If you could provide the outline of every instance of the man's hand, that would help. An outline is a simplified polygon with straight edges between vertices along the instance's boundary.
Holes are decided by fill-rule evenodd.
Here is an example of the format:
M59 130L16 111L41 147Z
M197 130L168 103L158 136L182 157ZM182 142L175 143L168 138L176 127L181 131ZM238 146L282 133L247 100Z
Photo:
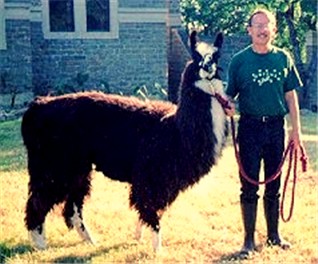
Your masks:
M229 108L225 107L227 108L224 108L224 110L227 116L231 117L234 116L235 112L235 107L234 103L230 102L229 103Z

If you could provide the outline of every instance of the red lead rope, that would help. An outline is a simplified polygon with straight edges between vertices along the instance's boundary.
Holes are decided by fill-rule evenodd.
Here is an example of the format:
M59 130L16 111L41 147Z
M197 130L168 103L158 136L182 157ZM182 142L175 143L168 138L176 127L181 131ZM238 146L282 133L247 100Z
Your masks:
M236 160L238 164L241 177L242 177L250 183L254 185L268 184L276 179L281 175L283 166L288 154L289 154L289 163L283 189L282 197L281 201L280 210L281 217L284 222L288 222L291 218L293 213L295 196L295 192L297 177L297 157L298 159L297 151L298 150L294 148L294 144L291 140L289 143L283 154L282 160L281 161L276 172L267 179L263 181L256 181L250 178L245 171L241 162L238 147L236 140L235 125L234 119L235 118L231 117L231 122L232 138L235 154ZM285 196L292 166L293 159L294 159L293 170L294 175L292 189L290 208L288 217L286 218L284 214L284 210ZM306 173L307 169L308 159L302 146L300 147L301 153L302 171ZM229 108L229 101L220 95L216 93L215 97L221 105L225 108Z

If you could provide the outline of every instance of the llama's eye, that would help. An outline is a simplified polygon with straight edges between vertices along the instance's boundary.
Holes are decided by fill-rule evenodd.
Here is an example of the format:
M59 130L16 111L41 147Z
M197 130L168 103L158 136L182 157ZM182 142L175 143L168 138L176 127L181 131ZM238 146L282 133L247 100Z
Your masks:
M207 63L211 61L212 60L212 56L213 55L210 54L206 55L204 61Z

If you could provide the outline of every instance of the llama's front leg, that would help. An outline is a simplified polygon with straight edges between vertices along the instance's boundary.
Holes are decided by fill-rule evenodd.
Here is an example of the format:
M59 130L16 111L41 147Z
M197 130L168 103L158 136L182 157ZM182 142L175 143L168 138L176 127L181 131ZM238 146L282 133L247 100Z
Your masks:
M152 245L155 252L159 252L161 248L161 241L160 224L159 222L160 218L157 213L156 211L146 209L141 212L140 213L140 218L143 220L141 221L151 227L152 231Z
M156 252L160 251L161 247L161 234L160 230L155 229L151 228L152 230L152 245L155 252ZM140 241L143 237L144 230L146 224L142 221L144 220L139 219L137 223L136 228L135 236L136 240Z
M159 230L152 230L152 245L155 252L157 252L161 251L162 246L161 231Z

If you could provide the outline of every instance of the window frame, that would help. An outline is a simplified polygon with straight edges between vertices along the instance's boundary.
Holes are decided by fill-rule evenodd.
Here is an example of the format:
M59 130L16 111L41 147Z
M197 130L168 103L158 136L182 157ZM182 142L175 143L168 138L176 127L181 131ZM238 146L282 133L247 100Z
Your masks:
M74 20L75 32L54 32L50 31L49 4L48 0L42 0L42 6L43 18L42 25L44 36L44 38L49 39L118 39L118 0L109 0L109 7L110 17L109 21L110 25L110 31L106 32L88 32L87 29L86 0L75 0L73 5L74 7Z
M5 50L7 49L6 36L6 28L5 23L6 25L5 12L5 5L4 0L0 0L0 37L0 50Z

